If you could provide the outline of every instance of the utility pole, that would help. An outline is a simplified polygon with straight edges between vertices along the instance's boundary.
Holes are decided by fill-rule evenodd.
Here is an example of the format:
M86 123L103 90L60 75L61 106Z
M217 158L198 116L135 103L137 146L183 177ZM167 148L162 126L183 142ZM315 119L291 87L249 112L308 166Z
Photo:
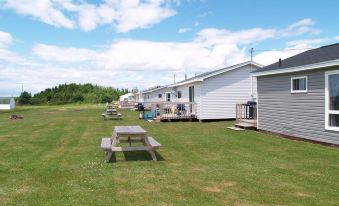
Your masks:
M175 73L174 76L174 83L176 83L175 77L176 79Z
M23 94L23 83L22 85L22 88L21 89Z

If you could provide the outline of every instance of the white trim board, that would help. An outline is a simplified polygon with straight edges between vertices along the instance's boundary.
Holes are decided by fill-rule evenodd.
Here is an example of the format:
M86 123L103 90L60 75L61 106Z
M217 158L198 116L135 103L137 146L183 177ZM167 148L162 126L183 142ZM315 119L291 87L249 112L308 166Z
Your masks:
M248 61L246 62L245 62L235 65L219 70L213 72L213 71L209 74L201 77L197 77L186 81L184 81L167 86L170 87L175 87L184 85L191 84L198 82L201 82L208 78L212 77L228 72L236 69L241 68L248 65L253 65L257 67L261 68L264 66L260 64L252 61Z
M329 89L328 91L329 76L335 74L339 74L339 70L335 70L337 71L333 71L325 72L325 129L328 130L335 131L339 131L339 127L333 127L329 126L329 115L332 114L339 114L339 111L333 110L329 110Z
M299 76L295 77L291 77L291 93L307 93L308 91L308 76ZM306 79L306 89L304 90L293 90L293 80L297 80L295 79Z

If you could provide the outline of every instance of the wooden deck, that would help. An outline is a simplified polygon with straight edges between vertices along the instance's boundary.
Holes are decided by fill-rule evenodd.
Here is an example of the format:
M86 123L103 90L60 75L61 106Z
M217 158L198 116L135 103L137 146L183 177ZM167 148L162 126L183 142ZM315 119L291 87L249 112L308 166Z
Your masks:
M237 104L236 107L236 121L235 126L240 128L247 129L257 129L257 108L256 104Z
M158 116L153 120L160 121L189 120L193 120L197 118L196 105L196 103L190 102L153 102L151 103L145 103L145 108L151 108L151 110L155 109L156 107L158 110Z

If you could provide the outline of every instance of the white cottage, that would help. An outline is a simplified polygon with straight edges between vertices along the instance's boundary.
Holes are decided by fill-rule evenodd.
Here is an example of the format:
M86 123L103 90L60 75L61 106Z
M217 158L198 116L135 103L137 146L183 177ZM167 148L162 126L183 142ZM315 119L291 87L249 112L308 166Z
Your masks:
M251 101L256 101L257 94L256 93L256 78L250 73L264 66L252 61L249 61L221 69L205 73L183 81L167 86L171 90L166 93L166 99L172 102L182 103L187 102L191 104L190 108L191 112L197 119L202 120L231 119L236 118L236 104Z
M129 108L134 107L136 101L135 99L135 95L132 93L126 93L128 94L121 95L119 98L119 107L122 108Z
M15 101L13 97L0 97L0 110L9 110L14 109L16 105L15 106Z
M172 89L166 86L155 86L157 87L150 88L142 92L143 96L144 103L157 103L166 102L170 102L172 101L171 97L173 96L169 95L172 90Z

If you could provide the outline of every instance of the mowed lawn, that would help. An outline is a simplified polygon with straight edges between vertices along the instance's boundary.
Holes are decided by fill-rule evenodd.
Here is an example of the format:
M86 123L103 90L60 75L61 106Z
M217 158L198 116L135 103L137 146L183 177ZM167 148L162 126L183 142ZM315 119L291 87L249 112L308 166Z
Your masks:
M151 123L138 120L138 113L126 110L121 111L124 120L118 121L113 120L107 121L102 120L100 115L103 111L103 106L82 105L82 106L23 107L11 112L0 112L0 205L339 205L339 149L335 148L298 141L294 141L272 135L264 134L253 131L238 132L225 129L234 124L230 121L203 123L195 122ZM148 153L141 152L133 153L119 153L116 157L117 161L107 164L103 162L104 154L100 147L101 137L110 136L114 125L140 125L144 128L163 145L158 151L159 162L153 162ZM13 113L23 115L25 120L9 121L8 116Z

